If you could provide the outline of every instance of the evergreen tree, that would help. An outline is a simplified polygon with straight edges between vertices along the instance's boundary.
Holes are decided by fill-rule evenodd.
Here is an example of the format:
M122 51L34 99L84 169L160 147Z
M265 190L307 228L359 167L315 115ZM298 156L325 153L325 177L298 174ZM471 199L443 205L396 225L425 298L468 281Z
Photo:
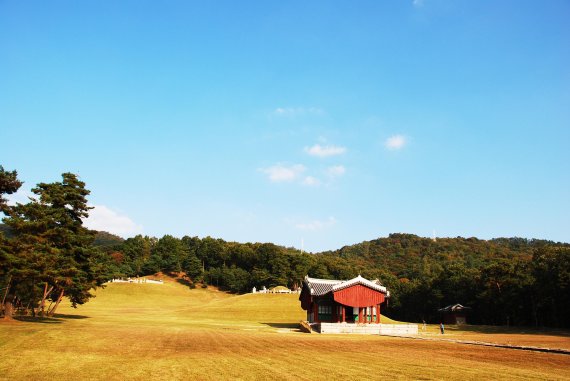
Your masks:
M97 266L97 251L92 245L95 233L82 226L82 220L88 216L87 196L90 192L85 188L85 184L73 174L64 172L62 182L39 183L32 191L37 197L26 204L19 204L13 207L9 217L4 220L12 229L15 235L8 247L13 258L12 265L12 280L17 297L33 307L39 307L40 312L52 316L65 295L69 298L73 306L85 303L92 295L91 290L104 282L102 270ZM47 301L51 301L51 307L45 309Z
M13 312L13 301L14 297L12 283L12 269L14 265L15 258L10 253L9 245L1 231L0 234L0 294L2 311L6 319L11 319ZM4 195L16 193L23 183L17 178L17 171L6 171L0 164L0 211L6 215L12 215L12 208L8 205L7 200Z
M201 281L203 276L203 272L202 263L194 254L190 254L186 259L183 264L183 269L186 273L194 282Z
M17 171L6 171L1 164L0 167L0 211L8 215L11 210L7 203L7 199L5 199L4 195L11 194L15 193L21 187L22 183L17 177Z

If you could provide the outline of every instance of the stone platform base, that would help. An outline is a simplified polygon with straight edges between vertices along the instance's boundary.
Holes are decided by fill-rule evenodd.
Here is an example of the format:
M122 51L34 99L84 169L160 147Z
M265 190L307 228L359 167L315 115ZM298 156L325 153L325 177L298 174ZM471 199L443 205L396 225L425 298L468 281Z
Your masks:
M311 325L312 329L317 332L325 334L366 334L389 335L395 335L399 336L404 335L418 335L418 325L414 324L365 324L343 323L316 323Z

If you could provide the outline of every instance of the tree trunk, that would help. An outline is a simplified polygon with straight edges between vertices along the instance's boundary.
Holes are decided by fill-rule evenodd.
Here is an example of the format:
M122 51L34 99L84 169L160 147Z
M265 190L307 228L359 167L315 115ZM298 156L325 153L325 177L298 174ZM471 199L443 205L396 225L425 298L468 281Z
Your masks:
M6 298L8 295L9 291L11 287L11 281L12 277L11 274L8 280L6 288L2 301L2 306L4 306L6 299Z
M59 296L57 301L51 310L48 311L48 316L52 318L58 306L62 300L64 295L64 289L62 289Z
M45 284L43 296L40 303L39 309L40 309L39 313L42 318L45 314L45 303L47 298L51 293L53 290L54 286L51 286L48 290L48 283L46 282Z
M13 320L14 309L12 297L7 297L9 298L5 299L4 306L4 320Z

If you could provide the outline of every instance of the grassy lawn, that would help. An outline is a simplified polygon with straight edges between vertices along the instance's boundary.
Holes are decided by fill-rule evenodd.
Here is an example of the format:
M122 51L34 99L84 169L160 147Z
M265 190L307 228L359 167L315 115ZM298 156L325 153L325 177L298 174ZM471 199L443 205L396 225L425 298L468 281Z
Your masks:
M0 323L0 380L73 380L82 379L105 380L145 379L150 380L216 380L220 379L275 380L420 379L426 380L437 379L570 379L570 356L461 345L453 343L373 336L304 334L297 331L297 322L305 317L296 295L251 294L236 296L208 289L191 290L175 282L160 284L112 284L97 293L97 297L77 310L64 306L57 318L34 322ZM445 337L463 339L500 342L506 340L528 341L538 346L568 347L570 339L566 333L526 334L518 332L493 332L491 328L459 330L448 328ZM437 337L437 326L429 326L425 336Z
M424 337L487 342L492 343L513 345L560 349L570 350L570 332L562 330L548 329L541 329L513 327L509 328L505 327L487 326L446 326L445 331L445 335L440 335L439 325L428 325L426 331L422 332L420 324L420 335Z

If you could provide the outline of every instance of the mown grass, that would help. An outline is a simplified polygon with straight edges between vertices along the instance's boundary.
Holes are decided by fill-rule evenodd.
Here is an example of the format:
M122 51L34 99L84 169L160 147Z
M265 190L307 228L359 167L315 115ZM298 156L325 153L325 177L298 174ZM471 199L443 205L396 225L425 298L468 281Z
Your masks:
M419 327L420 336L428 338L460 340L463 341L474 341L519 346L524 346L545 348L570 350L570 333L566 330L542 328L522 327L486 326L476 325L465 325L461 326L449 325L445 326L445 334L441 336L439 325L427 325L427 329L423 332L421 323Z
M570 356L467 346L449 343L374 336L304 334L297 331L297 322L305 317L305 312L300 309L297 295L230 295L219 291L198 289L191 290L172 281L162 285L146 284L112 284L96 293L98 297L76 310L64 306L55 320L0 323L0 379L19 380L73 380L82 379L105 380L210 380L227 379L250 380L342 380L360 378L375 380L382 378L399 379L570 379ZM436 336L435 327L429 326L427 335ZM449 335L461 336L461 331L448 330Z

